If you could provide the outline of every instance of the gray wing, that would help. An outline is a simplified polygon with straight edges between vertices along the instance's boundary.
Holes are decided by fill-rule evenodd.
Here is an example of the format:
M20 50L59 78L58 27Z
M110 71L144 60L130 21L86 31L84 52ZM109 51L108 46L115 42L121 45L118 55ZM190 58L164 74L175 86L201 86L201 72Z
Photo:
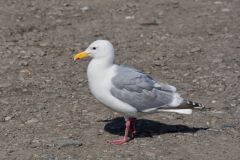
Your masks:
M176 91L176 88L170 85L157 83L149 76L144 74L140 71L132 68L129 68L125 66L118 66L117 70L117 74L112 78L112 83L111 92L113 96L119 99L124 102L129 104L137 109L137 110L141 112L152 108L158 108L165 107L172 102L174 98L173 96Z

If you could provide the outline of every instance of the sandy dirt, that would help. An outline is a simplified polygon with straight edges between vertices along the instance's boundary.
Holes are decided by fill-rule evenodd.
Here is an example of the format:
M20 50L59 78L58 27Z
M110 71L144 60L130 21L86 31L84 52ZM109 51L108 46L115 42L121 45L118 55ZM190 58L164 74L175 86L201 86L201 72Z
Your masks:
M0 0L0 134L0 160L7 160L106 160L119 159L131 160L240 160L240 155L240 72L240 0L134 0L130 1L122 0ZM196 111L191 115L182 115L166 113L148 115L140 118L137 122L137 137L128 143L120 146L111 145L106 141L120 138L124 133L124 122L122 115L115 113L102 105L90 94L87 83L86 70L89 59L75 63L72 58L73 54L86 48L95 39L108 39L114 44L116 55L116 63L126 64L143 70L158 81L167 82L176 86L183 97L203 103L210 108L202 111Z

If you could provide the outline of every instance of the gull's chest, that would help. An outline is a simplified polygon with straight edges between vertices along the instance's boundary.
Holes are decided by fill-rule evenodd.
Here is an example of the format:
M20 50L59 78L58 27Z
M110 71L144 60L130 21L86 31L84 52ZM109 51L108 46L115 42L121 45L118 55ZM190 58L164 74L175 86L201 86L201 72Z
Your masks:
M105 92L110 91L111 85L111 77L109 75L102 73L101 75L97 74L99 75L94 74L94 75L90 73L89 75L88 73L88 78L89 86L91 91L95 96L103 94Z
M107 100L105 96L110 94L111 84L112 77L114 76L114 71L113 73L112 69L107 69L103 70L97 69L92 69L90 65L90 69L89 67L87 73L88 78L89 86L91 92L99 101L103 102Z

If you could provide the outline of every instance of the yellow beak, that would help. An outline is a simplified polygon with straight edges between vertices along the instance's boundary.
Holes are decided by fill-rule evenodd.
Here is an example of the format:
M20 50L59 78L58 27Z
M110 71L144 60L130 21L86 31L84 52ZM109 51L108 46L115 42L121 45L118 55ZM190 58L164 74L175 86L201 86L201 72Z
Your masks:
M78 54L74 55L74 59L75 61L78 60L85 58L89 56L89 54L85 52L79 52L81 53L76 53Z

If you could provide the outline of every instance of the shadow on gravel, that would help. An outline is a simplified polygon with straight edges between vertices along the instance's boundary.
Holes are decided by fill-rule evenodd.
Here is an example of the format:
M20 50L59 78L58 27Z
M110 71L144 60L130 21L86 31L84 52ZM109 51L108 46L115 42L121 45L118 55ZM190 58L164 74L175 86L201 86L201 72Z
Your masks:
M169 133L194 133L200 130L206 130L209 128L197 128L193 127L193 128L183 125L170 125L158 122L159 121L155 121L143 119L138 119L136 125L137 132L136 137L151 137L154 135L159 135ZM122 135L123 136L124 135L125 127L125 121L123 117L119 117L108 121L104 121L108 123L104 126L104 130L112 134Z

